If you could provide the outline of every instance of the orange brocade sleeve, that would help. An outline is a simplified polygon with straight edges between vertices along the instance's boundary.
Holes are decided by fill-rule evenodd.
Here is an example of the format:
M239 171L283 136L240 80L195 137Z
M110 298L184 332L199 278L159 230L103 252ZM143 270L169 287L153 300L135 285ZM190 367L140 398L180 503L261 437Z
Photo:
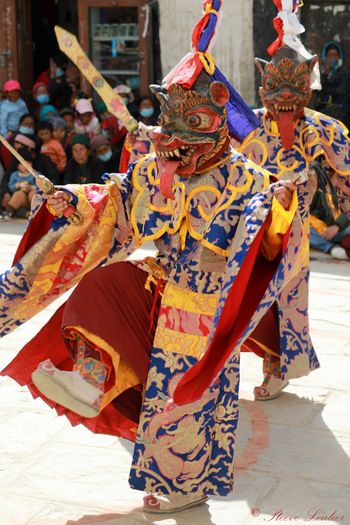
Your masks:
M276 257L282 246L283 237L287 232L293 220L298 204L297 194L294 190L289 210L285 210L275 197L273 199L271 208L267 220L267 224L262 241L260 249L260 254L270 261Z

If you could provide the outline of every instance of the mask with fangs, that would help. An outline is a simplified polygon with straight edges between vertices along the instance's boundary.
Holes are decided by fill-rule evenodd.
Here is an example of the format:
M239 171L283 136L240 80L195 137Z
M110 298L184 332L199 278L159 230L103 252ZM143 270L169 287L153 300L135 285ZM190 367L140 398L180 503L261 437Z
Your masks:
M158 122L158 126L154 129L151 138L156 151L161 172L160 179L160 187L163 194L169 198L174 198L171 190L173 178L175 172L182 177L189 177L197 171L202 171L219 157L229 144L227 121L227 110L225 106L229 98L229 92L227 88L222 82L212 81L206 73L201 72L192 89L188 90L177 84L172 85L168 91L157 85L150 86L151 90L157 98L160 104L161 112Z
M290 149L294 144L295 140L294 125L304 113L304 108L308 103L312 94L310 75L318 60L316 55L309 59L305 59L294 50L284 44L273 54L271 62L256 58L255 62L262 76L262 86L259 91L261 100L268 113L269 118L275 121L278 125L281 136L282 144L285 149Z

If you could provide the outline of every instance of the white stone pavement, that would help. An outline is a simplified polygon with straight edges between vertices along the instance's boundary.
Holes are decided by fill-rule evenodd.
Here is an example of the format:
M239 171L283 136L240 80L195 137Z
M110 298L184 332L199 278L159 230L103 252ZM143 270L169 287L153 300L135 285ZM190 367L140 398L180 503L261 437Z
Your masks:
M132 525L151 524L174 525L260 525L267 522L318 523L339 523L350 525L350 263L334 261L325 255L313 252L311 260L310 305L311 333L322 367L307 377L292 382L278 399L268 402L253 402L253 385L261 383L261 361L253 355L244 355L242 359L241 404L236 450L236 481L233 493L227 498L213 497L205 505L170 516L153 516L142 513L142 493L129 489L127 481L132 449L132 444L123 439L90 433L85 427L72 428L66 419L58 416L40 400L33 400L27 390L8 378L0 378L0 525ZM5 366L53 313L56 304L0 341L0 368ZM21 220L10 224L0 223L0 271L8 269L25 224Z

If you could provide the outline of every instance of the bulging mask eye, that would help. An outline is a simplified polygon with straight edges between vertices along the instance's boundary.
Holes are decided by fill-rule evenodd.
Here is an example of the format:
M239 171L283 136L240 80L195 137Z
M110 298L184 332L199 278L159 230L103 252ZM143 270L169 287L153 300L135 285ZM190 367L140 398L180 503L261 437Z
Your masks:
M159 126L163 126L168 124L171 122L171 118L170 117L166 112L162 112L159 116L157 120L157 125Z
M297 79L297 81L295 83L297 89L301 91L304 91L309 89L309 85L310 83L308 77L303 77L299 79Z
M203 113L198 113L196 114L192 114L187 117L186 121L189 126L196 129L201 129L201 130L210 128L212 121L211 117L207 114Z
M265 90L270 91L274 90L278 85L278 82L274 79L271 77L267 76L263 79L263 83Z
M179 97L175 97L171 104L171 106L172 110L176 113L179 113L181 108L181 99Z

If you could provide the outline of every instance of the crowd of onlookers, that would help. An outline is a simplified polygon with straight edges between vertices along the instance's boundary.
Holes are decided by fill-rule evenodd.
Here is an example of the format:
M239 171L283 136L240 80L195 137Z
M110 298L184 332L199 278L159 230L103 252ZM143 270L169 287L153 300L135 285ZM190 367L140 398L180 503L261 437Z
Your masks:
M49 69L41 75L33 87L34 106L31 112L21 96L21 86L17 80L11 79L5 83L0 104L0 133L39 174L43 174L56 185L65 184L103 183L102 174L118 172L122 150L128 130L107 108L103 100L95 104L79 89L79 76L77 68L71 65L64 69L51 60ZM28 218L31 206L31 201L36 190L35 178L24 165L15 158L5 145L0 146L0 220L11 220L14 216ZM350 259L350 222L345 213L334 212L333 216L328 216L318 191L311 205L311 230L310 243L312 247L330 254L337 259ZM135 100L131 88L126 85L118 85L113 90L124 99L130 113L139 121L151 126L156 124L157 114L152 97L145 97ZM333 87L325 90L333 93L337 78L342 87L347 69L339 66L339 51L333 43L325 51L324 65L322 69L323 81L327 85L325 74ZM331 108L331 103L337 106L340 99L322 92L318 101L328 101L328 110L330 114L338 109ZM320 108L321 111L327 112L327 108Z
M34 85L32 92L34 104L30 112L22 96L21 84L15 79L7 80L0 95L0 133L39 174L43 174L56 185L72 183L102 183L102 175L119 171L120 158L127 130L124 126L107 108L103 101L95 103L79 89L79 75L76 66L59 67L52 59L49 69L42 73ZM36 190L35 179L28 169L16 159L5 145L0 145L0 220L10 220L15 216L24 218L29 216L31 201ZM132 116L147 125L155 125L157 118L155 106L152 97L142 97L135 99L130 87L126 85L118 85L114 89L117 94L123 98Z

